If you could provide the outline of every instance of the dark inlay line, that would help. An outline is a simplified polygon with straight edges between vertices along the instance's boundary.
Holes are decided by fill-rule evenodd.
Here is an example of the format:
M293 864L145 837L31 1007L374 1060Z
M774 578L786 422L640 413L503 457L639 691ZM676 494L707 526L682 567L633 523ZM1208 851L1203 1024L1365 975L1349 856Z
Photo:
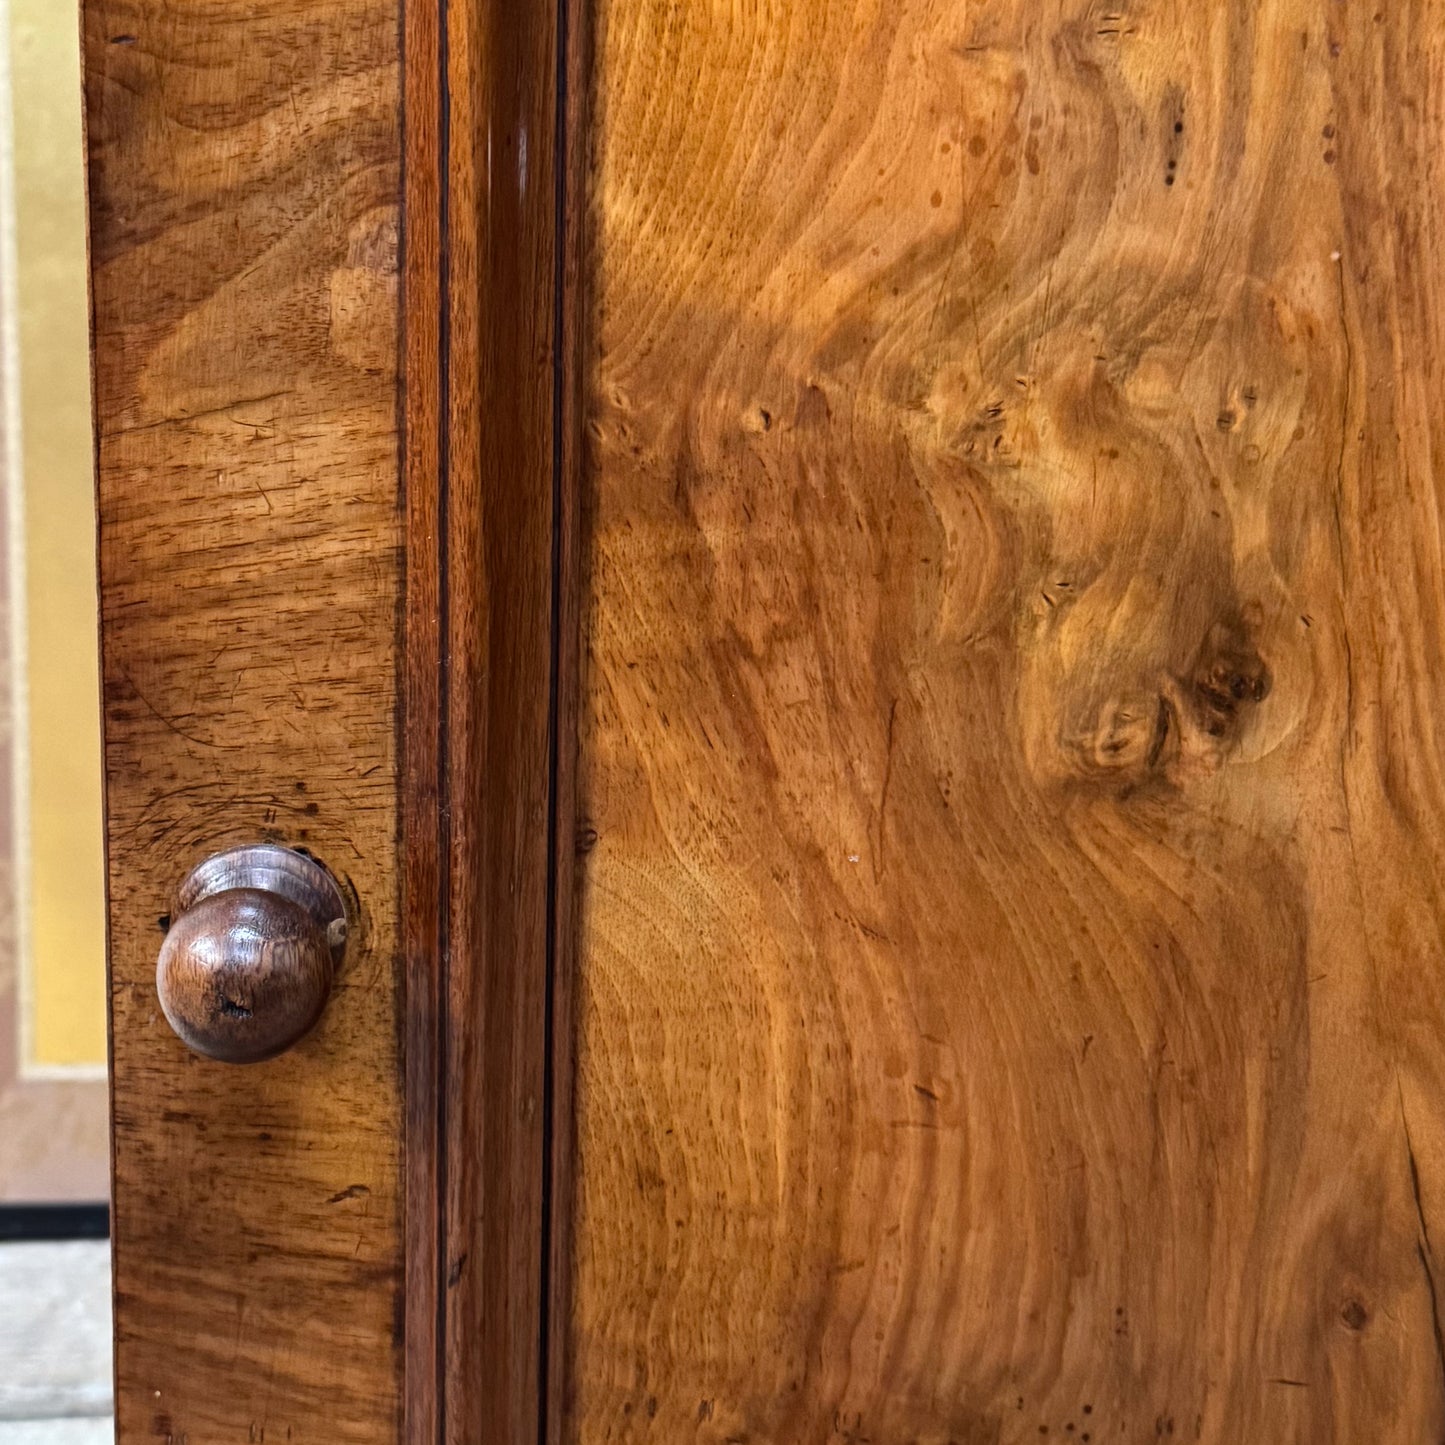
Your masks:
M440 0L438 21L439 171L438 224L438 473L437 514L438 580L438 830L438 977L436 982L435 1079L437 1160L434 1181L437 1192L436 1281L436 1415L438 1443L448 1441L447 1361L450 1350L447 1314L451 1235L448 1205L449 1153L449 1120L448 1105L452 879L450 824L451 817L450 752L451 643L450 622L450 370L451 314L450 179L451 123L449 0Z
M555 1081L555 1025L557 976L558 830L560 751L560 686L564 527L565 395L568 373L564 346L567 218L568 134L567 124L569 35L568 0L557 0L555 29L554 212L552 421L550 654L549 658L546 900L545 905L544 1055L543 1060L541 1222L538 1379L539 1385L538 1443L549 1445L550 1373L553 1274Z

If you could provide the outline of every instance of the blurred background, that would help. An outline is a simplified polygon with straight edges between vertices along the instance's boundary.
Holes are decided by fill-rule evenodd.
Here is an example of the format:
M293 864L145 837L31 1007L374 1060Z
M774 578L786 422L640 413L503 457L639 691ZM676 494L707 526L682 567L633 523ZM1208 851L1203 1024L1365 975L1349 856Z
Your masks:
M0 1445L91 1445L111 1437L103 856L83 155L77 8L60 0L0 0Z

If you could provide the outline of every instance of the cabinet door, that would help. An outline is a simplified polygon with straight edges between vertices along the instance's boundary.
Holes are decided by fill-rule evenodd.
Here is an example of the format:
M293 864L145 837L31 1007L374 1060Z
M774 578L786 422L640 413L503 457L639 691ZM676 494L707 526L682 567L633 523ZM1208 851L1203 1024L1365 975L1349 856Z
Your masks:
M599 0L591 8L578 363L583 443L574 1134L562 1436L568 1442L1360 1441L1433 1439L1445 1425L1438 1284L1445 1155L1442 1001L1441 513L1445 12L1439 5L964 3L705 5Z
M403 1293L396 660L401 572L396 337L400 144L395 3L163 5L152 0L90 0L85 4L109 856L118 1433L122 1441L399 1440L400 1356L393 1334ZM167 1025L157 997L156 954L178 915L177 887L196 863L225 848L269 842L312 852L343 886L353 927L329 1003L312 1035L274 1061L239 1067L191 1054ZM230 989L232 1008L262 1005Z

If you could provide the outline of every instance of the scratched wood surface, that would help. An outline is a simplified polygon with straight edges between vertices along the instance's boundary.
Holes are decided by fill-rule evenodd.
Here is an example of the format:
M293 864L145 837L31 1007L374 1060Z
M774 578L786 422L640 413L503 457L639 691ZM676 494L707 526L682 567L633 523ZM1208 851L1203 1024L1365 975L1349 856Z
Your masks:
M987 1445L1028 1439L1417 1443L1445 1431L1439 1284L1445 1261L1445 1065L1440 458L1445 449L1445 4L1277 0L717 5L598 0L589 70L584 652L579 808L577 1155L568 1439Z
M395 317L400 143L397 8L390 0L340 4L228 0L176 7L145 0L86 0L85 23L99 459L114 1069L114 1211L118 1429L123 1442L379 1442L400 1439L401 1154L396 869L395 641L400 587ZM242 1069L190 1056L160 1015L153 981L161 918L188 867L215 848L264 838L312 849L359 899L347 956L318 1030L281 1059Z

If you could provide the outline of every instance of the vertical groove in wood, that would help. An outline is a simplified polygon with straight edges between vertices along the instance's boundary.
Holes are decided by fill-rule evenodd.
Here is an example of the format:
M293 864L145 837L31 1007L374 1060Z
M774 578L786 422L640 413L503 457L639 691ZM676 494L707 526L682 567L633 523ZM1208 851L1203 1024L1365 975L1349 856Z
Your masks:
M441 153L440 4L444 0L407 0L403 7L404 117L403 331L405 451L404 471L406 540L404 701L400 747L404 770L402 829L405 985L406 1197L405 1439L422 1445L439 1440L442 1416L439 1237L440 1053L444 824L440 801L442 776L441 695L442 670L441 469L443 465L441 385L441 214L444 179Z
M409 1087L408 1393L411 1439L535 1445L542 1388L547 1047L556 611L554 556L557 22L552 6L518 7L491 0L414 4L407 26L408 168L408 681Z
M559 31L558 103L556 429L555 470L553 780L550 1001L547 1045L550 1071L547 1134L550 1164L546 1197L546 1262L542 1445L560 1445L567 1408L573 1178L576 1142L573 1124L574 1051L573 972L577 857L587 841L579 835L576 796L582 523L583 418L582 365L586 340L584 293L586 151L590 8L583 0L558 0Z
M452 816L446 1152L454 1166L446 1182L448 1441L534 1441L537 1433L545 1010L549 680L551 666L553 157L555 24L551 6L453 4L450 30L451 121L449 234L451 351L450 710Z

